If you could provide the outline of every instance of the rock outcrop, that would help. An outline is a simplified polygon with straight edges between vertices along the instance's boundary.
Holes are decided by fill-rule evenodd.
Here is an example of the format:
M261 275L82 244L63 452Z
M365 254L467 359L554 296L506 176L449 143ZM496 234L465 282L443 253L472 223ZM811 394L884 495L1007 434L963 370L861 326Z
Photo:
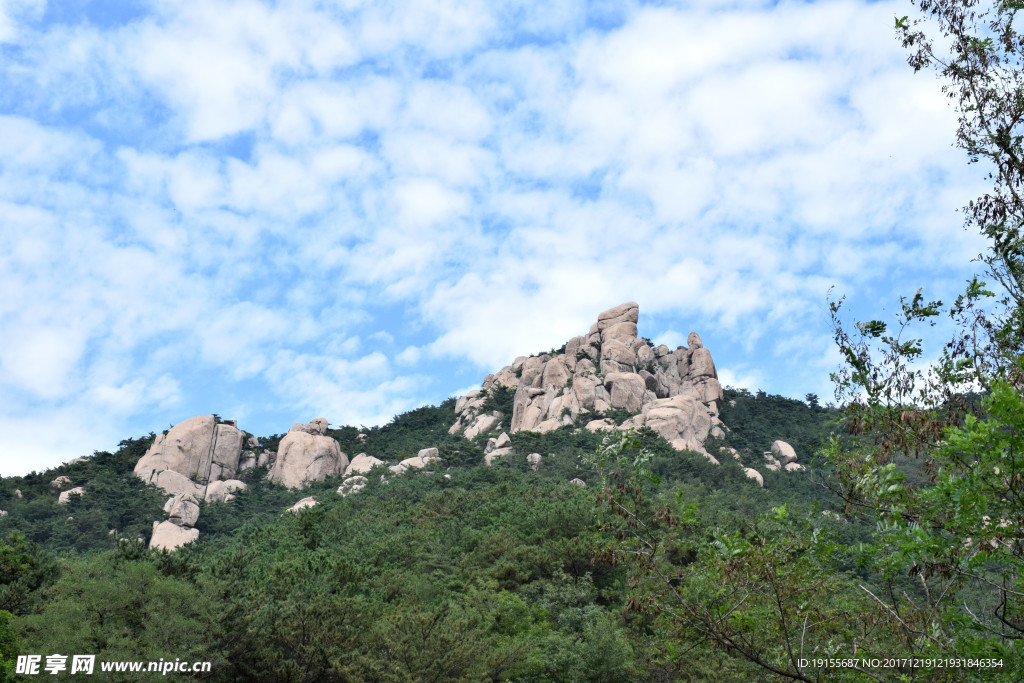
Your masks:
M199 518L199 501L226 502L233 498L233 492L247 488L243 482L234 478L238 472L255 465L257 458L267 458L265 451L258 456L254 451L243 451L243 445L259 449L259 444L251 437L247 440L234 421L219 421L215 414L190 418L174 426L165 433L157 436L152 445L136 464L133 472L144 481L155 485L171 495L164 507L168 520L154 522L154 536L150 543L151 547L174 548L198 538L198 531L191 528ZM171 526L185 531L174 531Z
M135 466L134 473L148 483L153 483L173 496L179 493L190 493L200 499L205 498L205 488L211 481L234 478L238 467L244 435L232 421L218 423L214 414L190 418L174 426L166 433L158 435L150 448Z
M776 440L771 445L770 450L763 453L766 463L765 468L774 471L780 471L784 470L790 472L801 471L805 469L803 465L796 462L797 456L794 448L787 442L780 440Z
M432 464L441 462L439 450L435 447L421 449L416 456L402 460L399 464L389 467L389 470L395 474L402 474L411 469L422 469L427 467Z
M178 526L185 527L193 527L198 519L199 515L199 502L191 493L179 493L167 500L163 508L169 517L167 521Z
M327 422L325 418L317 418L306 425L294 424L279 444L275 465L267 478L290 488L302 488L310 483L343 473L349 465L348 456L341 452L338 442L332 438L326 436Z
M370 456L365 453L360 453L353 458L344 472L344 477L349 477L353 475L361 475L369 473L373 468L385 466L385 462L377 458Z
M300 500L285 511L289 512L296 513L316 505L318 504L314 497L307 497Z
M61 475L50 482L50 487L58 491L62 489L73 482L71 480L67 475Z
M205 499L207 503L220 502L228 502L234 498L233 492L247 489L247 485L243 481L232 479L211 482L207 487Z
M171 551L185 544L193 542L199 538L199 530L179 526L170 521L154 522L152 535L149 546L153 549L161 549Z
M504 456L511 455L515 453L514 449L511 444L511 440L507 433L503 432L497 437L493 437L489 439L485 448L485 463L487 467L492 466L496 459Z
M753 479L757 482L759 486L763 487L764 485L763 475L755 469L746 467L743 470L744 474L749 478Z
M367 485L368 481L366 477L358 475L352 476L344 480L337 490L338 494L344 497L350 494L356 493Z
M547 432L569 424L581 424L580 416L594 416L586 425L591 430L616 428L611 421L603 421L600 414L611 409L622 409L638 414L621 427L625 428L646 425L663 435L674 447L703 453L708 434L724 434L718 415L723 396L713 359L696 333L689 334L688 345L671 350L665 345L653 347L648 340L637 336L638 304L630 302L602 312L587 334L570 339L558 353L518 358L510 365L485 378L480 389L471 391L456 401L456 420L450 431L471 439L496 428L503 418L509 417L510 434L521 430ZM485 411L488 395L497 385L515 391L511 416ZM500 446L487 452L491 456Z

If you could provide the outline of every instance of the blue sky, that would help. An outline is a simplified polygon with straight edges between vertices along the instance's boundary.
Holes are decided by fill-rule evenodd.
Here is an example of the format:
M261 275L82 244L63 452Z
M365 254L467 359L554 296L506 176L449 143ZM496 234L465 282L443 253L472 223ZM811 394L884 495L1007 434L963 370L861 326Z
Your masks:
M829 288L848 297L850 316L878 316L918 288L946 301L962 287L984 245L963 227L957 209L983 190L979 173L952 144L956 123L933 74L913 75L893 34L893 16L911 13L904 2L546 2L446 1L413 3L280 1L135 2L0 0L0 475L41 469L213 411L262 436L323 415L334 424L379 424L395 414L461 392L520 355L546 350L586 331L598 312L628 300L640 302L640 334L675 347L694 329L713 353L723 383L802 398L808 391L831 397L828 374L838 366L825 302Z

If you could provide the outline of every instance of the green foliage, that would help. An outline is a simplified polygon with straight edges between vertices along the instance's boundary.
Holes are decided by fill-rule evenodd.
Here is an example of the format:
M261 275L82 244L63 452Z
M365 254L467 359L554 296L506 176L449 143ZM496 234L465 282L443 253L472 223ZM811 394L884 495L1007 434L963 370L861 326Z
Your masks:
M859 586L874 602L876 620L890 629L899 652L920 656L1002 658L1005 666L997 673L1009 681L1024 678L1024 615L1020 526L1024 508L1019 470L1024 350L1024 203L1019 192L1024 173L1021 127L1024 104L1024 54L1014 22L1019 3L926 2L919 5L923 16L895 20L913 69L936 68L960 117L955 144L967 152L970 161L990 164L991 190L964 208L965 222L989 239L988 250L978 257L995 287L974 276L952 306L925 299L921 291L902 299L895 323L878 320L856 323L852 333L840 318L842 299L830 303L836 340L846 364L835 376L837 398L846 403L845 427L855 441L831 442L823 452L836 471L831 485L851 510L877 526L861 550L861 564L879 573L873 586ZM934 363L930 363L920 330L931 325L947 312L957 329ZM962 677L982 676L981 672L961 672Z
M94 652L105 659L139 660L182 657L214 661L213 680L301 681L514 680L667 680L691 675L666 645L675 632L655 614L623 609L633 597L620 558L594 552L611 546L619 529L599 528L593 493L617 463L580 460L580 452L596 452L606 434L565 427L545 434L519 432L510 436L519 455L485 468L480 446L446 433L453 420L453 401L408 412L379 428L340 427L329 431L349 454L366 452L391 462L437 445L445 466L432 474L412 472L383 481L374 475L357 495L337 496L338 477L312 484L300 494L267 482L259 469L243 474L250 486L229 503L201 505L199 541L171 553L146 550L136 535L146 537L166 495L141 486L131 470L149 442L128 440L116 454L102 454L62 470L90 493L67 506L58 506L48 483L59 471L1 482L3 492L23 488L25 499L8 498L12 516L41 540L13 533L0 549L3 576L11 576L12 631L21 637L21 650ZM649 428L627 436L626 454L645 453L642 469L654 513L672 499L694 532L681 545L665 545L665 560L680 568L701 563L710 528L728 533L803 490L782 482L770 492L753 485L730 457L716 467L699 454L679 453ZM719 676L749 672L716 655L698 669ZM307 494L319 500L318 506L297 514L281 512ZM535 451L545 456L535 473L522 456ZM117 518L127 533L107 534ZM41 544L61 552L59 566ZM566 483L574 477L586 481L586 490ZM267 437L262 446L275 448L280 437ZM488 398L508 402L508 391Z
M985 163L993 187L963 209L965 224L979 230L988 240L988 251L978 257L998 287L990 288L975 277L950 311L959 324L960 331L949 348L949 359L965 361L958 369L978 377L1003 375L1014 367L1024 342L1024 241L1021 230L1024 225L1024 202L1020 199L1024 172L1024 50L1015 21L1020 3L999 1L994 3L928 2L919 5L922 16L897 20L896 31L909 51L908 62L915 70L934 69L945 82L943 89L957 110L960 120L954 144L966 152L970 163Z
M26 614L39 603L41 590L58 577L59 570L53 557L37 544L30 541L19 531L12 531L0 543L0 610L16 614Z
M196 588L186 582L161 575L152 564L142 561L120 561L111 553L78 557L67 560L61 577L47 592L47 600L38 613L20 617L16 622L21 631L23 649L28 652L88 653L97 655L97 660L171 660L184 655L192 659L213 661L216 667L220 662L219 656L211 648L212 616L208 610L210 603ZM131 677L111 675L111 680L131 680Z
M115 453L99 452L81 462L62 466L44 473L35 473L22 477L11 477L2 479L3 507L9 514L0 518L0 533L18 529L29 539L56 551L71 550L84 551L99 548L113 548L115 540L110 531L132 536L149 535L153 519L162 519L162 506L167 495L153 487L148 487L132 473L134 466L152 443L153 435L148 438L123 440ZM73 486L85 486L86 494L72 497L67 505L57 503L57 494L50 486L50 481L61 475L70 477ZM21 499L14 494L15 489L22 492Z
M793 446L803 462L808 461L836 427L841 413L837 409L814 407L800 401L759 391L753 394L745 389L725 388L720 416L724 424L730 426L725 438L725 444L740 452L748 466L763 467L762 452L769 450L772 441L781 439Z
M504 385L495 383L486 391L486 397L483 409L484 412L497 411L501 412L506 418L506 420L510 420L512 415L515 395L515 390Z
M15 680L15 670L16 658L21 652L20 639L12 623L14 617L10 612L0 609L0 683L4 683Z
M413 456L422 448L432 446L441 448L446 444L456 445L456 440L448 435L447 430L455 421L454 409L455 399L451 398L437 406L425 406L397 415L385 426L357 429L353 427L327 430L328 435L338 440L342 451L349 454L364 452L384 460L400 459ZM366 435L361 440L357 435L361 433Z

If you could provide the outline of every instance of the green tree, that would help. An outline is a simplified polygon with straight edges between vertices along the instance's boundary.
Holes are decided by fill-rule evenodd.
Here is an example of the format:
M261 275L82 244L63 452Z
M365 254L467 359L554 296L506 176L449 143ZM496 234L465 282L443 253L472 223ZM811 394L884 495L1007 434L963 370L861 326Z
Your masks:
M24 649L30 652L92 653L100 660L148 660L186 658L219 662L210 642L211 623L210 602L190 583L161 575L151 562L130 560L110 552L75 558L69 561L62 575L47 592L47 602L39 613L19 618L17 624L21 631Z
M1000 290L992 293L975 280L951 311L962 321L954 352L968 361L973 375L983 381L988 377L1017 372L1015 360L1020 354L1024 328L1024 200L1024 47L1015 18L1024 5L1017 0L977 1L973 0L912 0L920 9L919 16L896 19L896 30L908 52L908 62L915 70L934 69L944 81L943 90L960 116L954 144L966 152L971 163L984 163L992 188L963 209L966 227L979 230L988 240L989 250L977 258L986 266L986 273ZM984 311L979 303L990 298L998 299L998 314Z
M698 513L699 503L685 503L681 491L674 501L657 500L654 490L660 479L649 467L653 454L629 432L606 439L591 459L602 475L602 489L597 498L605 503L603 525L615 538L599 555L608 562L628 565L635 590L627 607L641 616L663 644L664 658L676 667L675 675L703 679L750 680L771 676L800 681L842 680L843 673L805 662L824 658L886 656L888 649L885 634L860 618L871 609L867 597L836 567L835 560L844 550L825 526L792 517L785 505L730 530L721 526L708 530Z
M15 680L15 665L16 657L20 653L18 636L12 624L13 616L7 610L0 610L0 683L4 683Z
M4 539L0 541L0 610L18 614L29 613L38 603L40 590L58 577L59 570L53 557L38 545L27 540L21 532L13 531Z
M1002 675L1013 681L1024 677L1021 649L1024 638L1024 565L1022 551L1024 514L1022 434L1024 409L1024 262L1022 182L1024 177L1024 45L1015 22L1021 2L919 0L920 15L895 21L914 70L935 69L960 119L955 144L966 152L971 163L984 163L993 187L963 209L966 225L988 238L988 250L978 257L984 268L951 307L925 299L921 291L901 301L901 313L893 326L879 319L858 323L854 332L840 322L841 300L831 304L836 340L847 362L836 375L837 397L847 406L847 429L859 438L855 448L834 443L824 452L836 469L836 489L851 510L877 523L877 534L866 547L865 559L879 574L880 594L861 586L877 605L877 617L886 622L906 654L1004 658ZM954 320L956 331L936 362L930 364L919 330L945 313Z

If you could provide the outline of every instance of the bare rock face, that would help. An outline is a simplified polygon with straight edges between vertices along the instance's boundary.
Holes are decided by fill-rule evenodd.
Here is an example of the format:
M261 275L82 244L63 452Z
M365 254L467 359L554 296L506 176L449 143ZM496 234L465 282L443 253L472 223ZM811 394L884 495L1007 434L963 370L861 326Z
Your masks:
M164 506L164 510L169 516L168 521L180 527L193 527L198 519L199 515L199 502L192 494L186 493L179 493L168 499Z
M613 339L602 343L600 362L602 374L613 373L633 373L636 357L634 351L622 341Z
M499 411L493 411L490 413L478 415L466 429L464 434L466 439L473 439L479 434L488 432L499 426L503 416Z
M384 461L374 457L370 456L365 453L360 453L354 457L344 472L344 477L349 477L353 475L360 475L369 473L374 467L380 467L385 465Z
M605 380L605 386L608 390L610 395L610 402L613 408L622 408L632 412L641 410L644 404L644 394L646 390L646 385L643 378L639 374L619 372L606 375Z
M695 379L702 378L717 378L717 374L715 366L710 353L705 347L695 348L690 356L690 364L689 375Z
M58 498L58 504L68 504L72 495L85 495L85 491L84 487L75 487L68 490L61 492Z
M588 429L616 428L602 421L602 413L611 409L624 409L638 414L619 428L637 427L648 423L648 409L656 409L649 424L665 436L676 448L692 450L707 455L703 447L709 433L724 434L718 415L724 396L711 355L696 333L689 334L687 347L654 346L638 335L639 306L632 301L602 312L587 333L568 340L562 353L520 357L510 365L486 377L480 389L470 391L456 402L456 422L449 431L473 438L497 426L500 413L487 414L482 410L490 392L498 385L516 389L508 432L529 431L546 432L577 423L580 416L592 415ZM671 399L679 401L667 404L661 402Z
M191 418L174 426L165 434L158 435L150 448L134 467L135 474L148 483L154 483L172 495L181 492L194 492L193 488L203 489L210 481L233 478L237 471L243 443L244 434L231 423L217 423L214 415L206 415ZM180 477L162 475L169 472L177 473ZM205 491L199 491L199 498L203 497Z
M635 325L638 321L639 305L635 302L627 302L599 314L597 321L597 330L601 332L619 323L627 322Z
M764 458L766 462L766 468L772 471L781 471L794 472L801 471L805 469L803 465L796 462L797 458L796 452L791 445L784 441L780 440L776 440L771 445L771 450L763 453Z
M491 467L498 458L516 454L512 446L510 437L504 432L496 438L489 439L485 450L485 466Z
M207 486L205 498L207 503L220 502L227 502L234 499L233 492L246 489L247 485L239 480L231 479L229 480L220 480L212 482Z
M172 551L181 546L196 541L200 535L198 530L177 525L170 521L154 522L152 535L149 546L151 548Z
M642 414L644 424L657 432L677 449L703 452L703 445L711 428L711 419L704 407L698 400L683 395L679 395L671 398L655 400L645 405Z
M603 343L610 341L628 341L637 338L638 332L636 323L631 321L623 321L612 325L604 329L601 333Z
M172 470L163 470L165 471L151 473L151 478L148 482L157 486L166 492L173 495L179 493L188 493L199 499L205 498L206 486L199 485L184 475Z
M507 447L494 450L489 453L485 454L484 459L485 465L489 467L493 465L498 459L510 456L515 455L514 449Z
M297 424L293 426L281 441L278 449L276 461L268 479L294 489L302 488L310 483L340 474L345 471L349 463L347 455L341 452L337 441L324 435L327 427L327 421L323 418L318 418L306 425Z
M511 447L511 440L507 433L502 432L498 437L489 439L485 449L485 454L490 453L496 450Z

